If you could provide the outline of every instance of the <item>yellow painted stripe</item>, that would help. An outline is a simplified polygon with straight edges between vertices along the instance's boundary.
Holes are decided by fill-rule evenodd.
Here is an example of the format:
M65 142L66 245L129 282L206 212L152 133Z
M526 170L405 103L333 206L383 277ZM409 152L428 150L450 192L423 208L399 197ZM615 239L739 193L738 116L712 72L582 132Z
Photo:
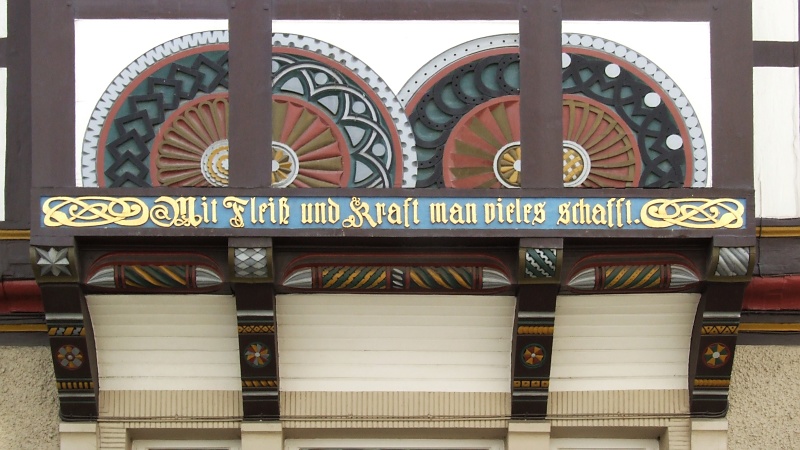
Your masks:
M639 287L642 282L647 280L647 276L642 280L640 280L637 284L633 284L637 277L645 270L646 266L637 266L634 270L621 284L618 288L630 288L634 289Z
M341 269L322 287L327 288L328 288L332 286L343 276L346 271L346 269Z
M457 283L466 289L470 289L473 287L458 273L457 269L451 268L452 269L448 269L448 272L456 279Z
M618 284L621 278L627 273L627 269L623 268L622 268L615 278L608 282L607 281L607 286L610 288L614 288L614 286ZM611 275L613 271L613 268L607 268L605 276L607 277Z
M373 289L385 283L386 277L386 273L384 270L373 283L368 286L367 285L367 289Z
M375 268L370 269L354 287L356 289L360 288L369 281L370 277L379 269L377 267L373 267Z
M30 240L30 234L31 236L30 230L0 230L0 240Z
M660 282L660 277L655 275L661 271L660 267L656 266L649 271L640 281L631 287L631 289L645 288L649 288L657 286Z
M739 332L757 332L761 331L768 332L800 332L800 323L741 323L739 326Z
M362 273L362 269L355 269L348 278L344 281L340 287L341 288L349 288L352 284L355 279Z
M756 227L756 235L762 237L800 237L800 226L787 226L783 227L779 226L765 226L763 227Z
M449 288L447 289L452 289L452 287L448 285L446 281L436 272L436 269L432 268L427 268L423 269L428 273L428 275L432 277L436 283L437 283L442 287Z
M169 287L157 280L151 276L145 271L138 266L130 266L130 268L141 276L152 284L156 286L163 287Z
M418 285L422 287L430 288L419 276L416 272L412 271L410 273L410 278Z
M162 266L157 266L160 270L160 271L166 275L182 285L186 285L186 280L182 278L181 278L176 274L171 272L167 266L166 266L160 265Z
M0 326L0 332L47 332L48 330L46 324L5 324Z

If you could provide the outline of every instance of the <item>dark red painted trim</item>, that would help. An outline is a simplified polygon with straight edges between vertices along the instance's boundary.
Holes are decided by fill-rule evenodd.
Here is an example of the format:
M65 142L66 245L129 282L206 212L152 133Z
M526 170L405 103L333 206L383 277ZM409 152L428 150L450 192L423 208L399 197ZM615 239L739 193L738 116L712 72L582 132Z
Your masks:
M40 288L34 280L8 280L0 282L0 314L37 312L38 313L44 312L44 308Z
M800 310L800 275L776 277L763 278L765 277L754 277L746 289L744 295L743 306L743 310L756 311Z

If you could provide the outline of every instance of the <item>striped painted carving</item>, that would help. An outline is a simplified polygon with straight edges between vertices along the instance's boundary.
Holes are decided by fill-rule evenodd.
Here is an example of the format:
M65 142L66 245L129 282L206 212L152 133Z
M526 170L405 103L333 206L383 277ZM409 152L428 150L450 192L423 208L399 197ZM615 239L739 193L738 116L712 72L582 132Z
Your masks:
M692 329L700 294L628 294L623 295L561 296L557 299L550 385L550 392L569 391L641 390L687 389L689 352Z
M446 392L509 392L511 340L515 302L513 297L487 296L355 295L278 295L277 304L279 363L281 391Z
M152 295L132 296L90 295L87 300L92 319L97 351L99 386L101 390L218 390L242 391L238 355L239 350L235 302L233 296L215 295Z
M506 393L478 392L291 392L281 391L282 422L285 428L497 428L507 428L510 411L510 395Z
M642 266L618 266L604 267L603 289L648 289L658 287L661 283L663 266L659 265L644 265Z

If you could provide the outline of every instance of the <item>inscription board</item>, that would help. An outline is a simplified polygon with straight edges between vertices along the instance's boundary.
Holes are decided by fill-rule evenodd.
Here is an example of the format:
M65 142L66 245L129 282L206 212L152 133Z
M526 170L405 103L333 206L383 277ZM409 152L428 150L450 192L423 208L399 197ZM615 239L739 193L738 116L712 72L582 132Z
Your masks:
M207 197L187 196L133 197L85 196L77 197L55 196L41 198L41 225L46 228L166 228L296 230L336 229L425 230L448 229L464 230L591 229L625 229L636 230L659 229L740 229L745 227L746 200L730 198L682 198L678 199L609 197L539 198L472 197L456 198L410 197Z

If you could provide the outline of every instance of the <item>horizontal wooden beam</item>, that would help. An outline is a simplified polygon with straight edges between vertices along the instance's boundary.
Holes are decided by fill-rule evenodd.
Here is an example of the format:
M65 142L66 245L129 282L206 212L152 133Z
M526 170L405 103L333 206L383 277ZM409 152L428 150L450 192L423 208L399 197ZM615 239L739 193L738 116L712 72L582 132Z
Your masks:
M519 0L473 0L468 2L461 0L383 0L379 2L372 0L263 0L264 4L274 7L274 18L280 20L517 20L519 16ZM708 0L608 0L601 2L581 0L563 0L564 20L639 21L709 21L711 9ZM229 11L227 0L65 0L74 7L76 19L114 19L118 18L149 19L227 19Z

